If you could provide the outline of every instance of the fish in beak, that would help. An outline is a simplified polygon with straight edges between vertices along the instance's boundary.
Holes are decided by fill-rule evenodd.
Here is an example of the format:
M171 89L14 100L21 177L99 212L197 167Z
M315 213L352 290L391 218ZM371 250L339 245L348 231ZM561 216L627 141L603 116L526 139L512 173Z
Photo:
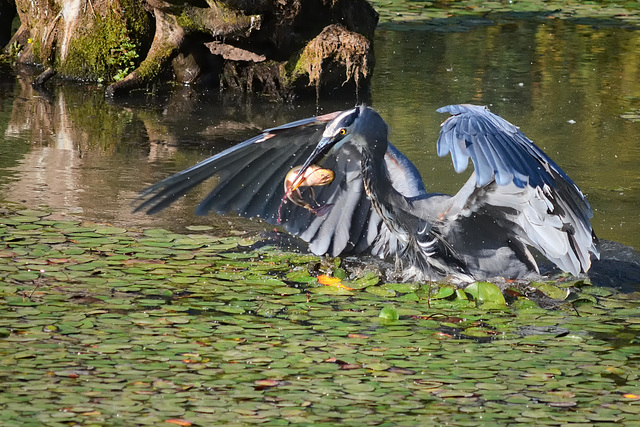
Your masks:
M313 187L327 185L334 181L335 174L332 170L324 168L314 164L307 167L302 166L298 166L291 169L286 176L284 182L285 198L295 204L308 210L316 216L324 216L333 205L331 204L320 205L315 199L315 193ZM310 200L304 198L301 187L309 187L309 192Z

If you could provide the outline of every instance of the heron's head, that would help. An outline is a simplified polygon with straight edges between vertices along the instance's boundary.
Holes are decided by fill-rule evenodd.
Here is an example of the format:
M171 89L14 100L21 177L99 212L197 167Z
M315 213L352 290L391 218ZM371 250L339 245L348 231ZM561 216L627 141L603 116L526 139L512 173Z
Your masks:
M292 191L299 187L303 180L303 176L308 167L321 161L328 153L337 151L347 142L351 142L364 152L376 159L382 159L387 150L388 128L385 122L377 112L367 106L358 106L340 114L327 125L320 140L312 153L301 168L291 187Z
M327 126L319 143L316 150L325 147L320 153L323 157L330 151L336 151L346 142L350 141L355 145L362 150L367 150L372 155L384 155L387 149L388 131L388 127L380 115L374 110L363 105L342 113L331 122Z

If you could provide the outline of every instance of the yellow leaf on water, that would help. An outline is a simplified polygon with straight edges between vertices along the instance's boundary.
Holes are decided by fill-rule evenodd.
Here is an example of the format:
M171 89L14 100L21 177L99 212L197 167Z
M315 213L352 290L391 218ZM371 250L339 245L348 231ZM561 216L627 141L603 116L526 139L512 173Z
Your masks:
M192 425L193 424L189 421L181 419L168 419L164 421L166 423L173 424L181 426L185 426L187 427Z
M341 288L348 290L352 290L354 289L342 284L342 280L340 278L334 277L330 277L326 275L321 275L317 276L318 283L319 283L326 286L331 286Z

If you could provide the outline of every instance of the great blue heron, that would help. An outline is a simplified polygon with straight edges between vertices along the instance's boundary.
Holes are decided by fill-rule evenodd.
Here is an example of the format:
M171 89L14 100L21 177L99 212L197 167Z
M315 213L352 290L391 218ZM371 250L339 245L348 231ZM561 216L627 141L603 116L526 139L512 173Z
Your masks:
M437 110L453 114L443 123L437 146L439 156L451 155L456 172L465 171L470 157L476 170L455 196L427 192L417 168L388 141L388 126L377 112L365 106L301 120L266 130L261 134L217 154L144 190L140 196L147 199L137 208L153 213L165 208L203 181L215 175L219 177L218 184L195 209L197 214L234 212L244 217L259 217L305 240L313 253L336 256L363 253L396 260L403 268L406 279L439 279L445 277L463 281L493 277L520 278L540 271L530 248L535 249L562 270L576 275L589 269L592 255L598 257L598 242L590 224L591 208L579 188L551 159L516 127L483 107L471 105L452 105ZM299 190L306 170L317 165L336 174L329 184L317 187L312 201L322 208L315 210L301 203L290 203L291 193ZM288 173L297 166L294 176Z

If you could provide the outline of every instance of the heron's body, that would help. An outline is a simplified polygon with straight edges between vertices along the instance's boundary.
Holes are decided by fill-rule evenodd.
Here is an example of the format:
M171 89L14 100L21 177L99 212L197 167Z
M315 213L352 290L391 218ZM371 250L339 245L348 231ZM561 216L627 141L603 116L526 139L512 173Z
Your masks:
M404 268L406 279L438 279L444 277L465 280L499 277L518 278L539 271L530 247L539 252L563 270L575 274L589 270L591 255L598 256L597 241L590 224L591 211L588 202L578 188L560 168L514 126L482 107L463 105L441 109L454 114L443 126L438 144L438 155L451 154L456 171L462 172L471 158L476 170L459 192L453 196L427 192L416 167L388 141L387 125L375 110L363 106L345 111L303 120L265 131L260 135L214 156L147 189L142 196L152 195L140 207L152 212L162 209L207 178L218 174L220 182L195 210L201 215L211 210L224 213L234 212L247 217L260 217L272 223L280 223L286 230L308 242L311 252L336 256L367 252L380 257L393 259ZM315 199L320 206L330 206L319 215L292 203L283 203L287 195L282 185L288 171L302 164L300 174L316 163L334 172L336 177L331 184L316 188Z

